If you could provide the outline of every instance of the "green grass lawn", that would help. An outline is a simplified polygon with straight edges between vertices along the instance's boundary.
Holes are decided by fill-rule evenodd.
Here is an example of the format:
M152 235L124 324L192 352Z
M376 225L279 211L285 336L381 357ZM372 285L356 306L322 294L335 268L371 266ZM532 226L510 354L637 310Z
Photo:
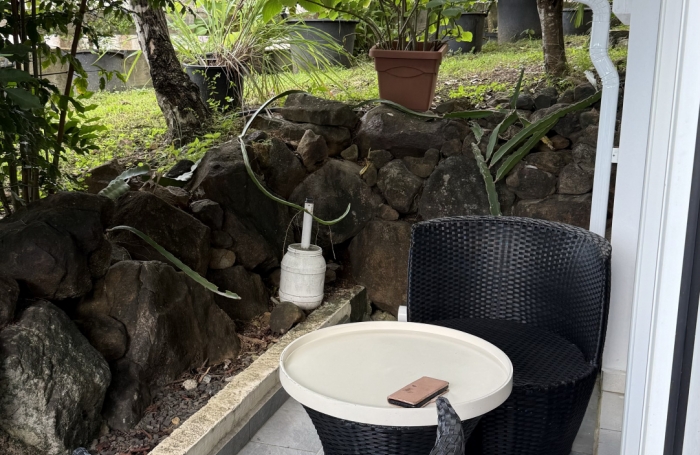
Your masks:
M228 118L214 120L210 132L191 145L178 149L163 143L166 127L152 88L124 92L96 94L91 100L99 106L93 113L107 128L98 141L99 151L87 156L70 155L64 166L64 173L78 177L89 169L116 158L128 163L143 161L163 170L181 158L198 159L212 144L236 136L241 123ZM571 75L560 81L548 81L543 71L541 41L529 40L503 45L490 42L485 45L481 53L449 56L443 62L439 74L436 103L456 98L466 98L475 106L482 104L487 97L498 92L509 92L513 89L521 68L525 69L525 88L531 90L552 83L563 89L585 80L584 71L593 69L588 52L588 36L567 38L567 55ZM297 74L289 76L285 84L287 89L302 89L322 97L346 101L357 101L379 97L373 63L366 57L350 69L338 69L325 75L325 82L321 84L312 81L306 76ZM626 59L626 48L615 48L611 50L612 60L622 68ZM263 101L249 96L246 101L251 107Z

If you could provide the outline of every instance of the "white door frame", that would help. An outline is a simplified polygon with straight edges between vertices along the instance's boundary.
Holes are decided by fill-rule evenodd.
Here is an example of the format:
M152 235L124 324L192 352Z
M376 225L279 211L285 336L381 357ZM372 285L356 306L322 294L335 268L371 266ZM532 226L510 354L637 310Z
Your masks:
M655 66L646 70L654 72L650 123L630 126L636 133L647 137L644 179L634 284L632 323L630 337L621 455L663 455L664 447L680 288L697 129L698 114L700 107L700 26L696 23L700 15L700 3L696 0L660 0ZM633 28L637 10L632 10Z

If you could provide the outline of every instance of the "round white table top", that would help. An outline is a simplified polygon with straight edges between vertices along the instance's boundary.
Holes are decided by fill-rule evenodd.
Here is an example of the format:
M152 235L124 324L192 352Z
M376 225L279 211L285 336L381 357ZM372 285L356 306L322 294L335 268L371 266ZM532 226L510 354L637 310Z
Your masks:
M463 421L485 414L503 403L511 393L513 368L509 359L500 349L480 338L456 330L425 324L402 322L366 322L334 326L310 333L292 342L283 352L280 359L280 381L288 394L307 407L340 419L383 426L423 426L436 425L437 417L434 402L422 408L403 408L387 403L387 396L420 378L426 376L449 382L449 390L445 395Z

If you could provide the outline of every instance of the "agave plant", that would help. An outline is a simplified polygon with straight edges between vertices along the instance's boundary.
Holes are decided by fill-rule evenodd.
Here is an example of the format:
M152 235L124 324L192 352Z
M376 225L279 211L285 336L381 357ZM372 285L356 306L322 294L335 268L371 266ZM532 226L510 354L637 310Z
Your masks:
M333 63L325 56L331 52L343 52L342 48L329 35L300 23L291 23L282 17L271 15L264 0L189 0L183 3L174 3L168 14L169 25L174 32L172 38L173 44L185 63L206 66L221 66L233 73L244 75L254 97L262 101L292 82L291 74L288 69L289 61L279 56L280 52L296 45L302 45L307 51L299 68L309 76L313 83L320 85L333 76ZM319 39L309 40L303 39L302 32Z

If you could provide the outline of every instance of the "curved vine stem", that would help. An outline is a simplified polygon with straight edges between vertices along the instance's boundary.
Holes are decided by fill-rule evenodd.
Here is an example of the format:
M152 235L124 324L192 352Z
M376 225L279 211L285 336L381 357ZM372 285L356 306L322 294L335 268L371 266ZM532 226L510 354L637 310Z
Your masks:
M303 207L285 200L271 193L260 183L251 167L244 138L255 119L262 112L271 104L275 101L286 96L297 93L307 93L301 90L288 90L268 100L261 106L257 110L247 122L241 133L238 137L246 169L248 174L259 190L269 198L278 203L310 214L314 220L323 225L330 226L336 224L344 219L349 214L352 204L348 204L347 208L343 215L336 219L329 221L323 220L315 216L309 212Z

